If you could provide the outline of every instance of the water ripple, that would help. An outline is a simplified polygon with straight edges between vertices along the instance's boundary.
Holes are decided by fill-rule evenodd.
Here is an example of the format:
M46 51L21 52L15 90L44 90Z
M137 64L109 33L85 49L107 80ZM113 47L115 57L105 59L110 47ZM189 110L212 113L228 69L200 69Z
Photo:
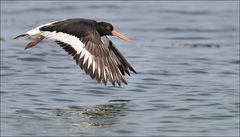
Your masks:
M24 61L37 62L45 62L47 61L41 58L33 57L24 57L22 58L18 58L16 59Z

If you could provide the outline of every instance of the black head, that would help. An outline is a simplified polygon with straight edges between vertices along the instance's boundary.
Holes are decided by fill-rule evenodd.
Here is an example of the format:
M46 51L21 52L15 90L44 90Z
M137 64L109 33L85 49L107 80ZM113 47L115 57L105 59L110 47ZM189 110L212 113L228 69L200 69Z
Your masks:
M102 22L98 22L97 25L97 31L99 32L100 36L108 35L112 35L113 27L110 23Z
M120 33L115 30L114 30L113 26L109 23L103 22L98 22L97 25L97 31L99 32L100 36L111 35L117 36L119 38L125 41L129 42L130 40L130 39Z

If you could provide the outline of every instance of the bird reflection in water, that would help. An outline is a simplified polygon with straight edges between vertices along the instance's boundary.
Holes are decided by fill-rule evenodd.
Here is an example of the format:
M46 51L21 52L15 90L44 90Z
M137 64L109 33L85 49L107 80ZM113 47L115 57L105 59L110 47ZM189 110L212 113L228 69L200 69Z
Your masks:
M74 119L74 123L71 125L78 127L84 127L88 126L95 127L105 127L113 125L117 123L118 123L119 117L124 116L125 116L125 114L124 110L126 105L130 100L111 100L104 104L99 105L89 106L68 106L69 110L64 110L65 112L62 110L57 111L56 114L57 116L61 116L63 118L66 116L70 116Z

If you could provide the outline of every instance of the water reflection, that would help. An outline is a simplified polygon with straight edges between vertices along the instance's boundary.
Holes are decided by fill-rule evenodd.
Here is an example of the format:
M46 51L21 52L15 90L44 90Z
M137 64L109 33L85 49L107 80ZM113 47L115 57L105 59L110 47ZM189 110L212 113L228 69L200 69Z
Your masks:
M74 105L68 106L68 109L57 109L53 112L57 115L55 116L59 116L63 118L71 117L71 119L75 119L74 120L72 125L78 127L84 127L88 126L95 127L105 127L113 125L119 122L119 117L124 116L126 116L126 114L124 110L126 105L129 101L130 100L111 100L107 102L108 103L98 105L90 106L82 106Z

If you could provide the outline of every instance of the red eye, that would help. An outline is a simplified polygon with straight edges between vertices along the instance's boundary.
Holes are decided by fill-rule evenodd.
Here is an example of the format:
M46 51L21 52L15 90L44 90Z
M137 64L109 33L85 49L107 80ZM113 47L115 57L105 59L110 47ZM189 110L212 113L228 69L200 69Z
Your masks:
M110 26L106 26L106 30L110 30Z

